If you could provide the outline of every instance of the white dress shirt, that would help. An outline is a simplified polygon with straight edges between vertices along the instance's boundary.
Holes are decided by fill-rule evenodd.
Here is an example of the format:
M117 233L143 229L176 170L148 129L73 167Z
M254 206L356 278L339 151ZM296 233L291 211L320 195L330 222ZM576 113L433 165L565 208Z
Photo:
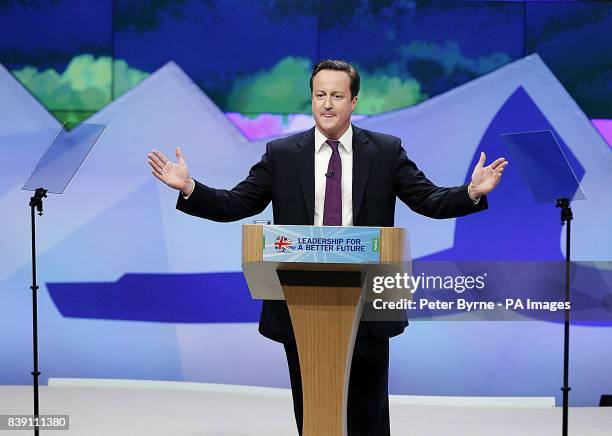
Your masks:
M328 140L315 126L315 162L314 166L315 176L315 189L314 222L314 226L322 226L324 213L325 195L327 177L325 176L332 153L331 147L325 142ZM340 143L338 148L342 165L341 187L342 195L342 226L353 226L352 191L352 175L353 161L352 138L353 136L352 125L349 125L348 129L339 139Z

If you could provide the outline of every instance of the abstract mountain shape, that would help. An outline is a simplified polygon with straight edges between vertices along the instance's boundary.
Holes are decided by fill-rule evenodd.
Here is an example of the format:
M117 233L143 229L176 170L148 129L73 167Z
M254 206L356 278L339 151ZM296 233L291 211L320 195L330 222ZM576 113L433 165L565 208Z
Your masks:
M11 73L0 64L0 93L2 100L0 107L0 148L3 154L3 162L10 162L10 165L3 165L2 177L0 177L0 198L16 185L21 186L40 157L50 144L60 128L60 123L23 86Z

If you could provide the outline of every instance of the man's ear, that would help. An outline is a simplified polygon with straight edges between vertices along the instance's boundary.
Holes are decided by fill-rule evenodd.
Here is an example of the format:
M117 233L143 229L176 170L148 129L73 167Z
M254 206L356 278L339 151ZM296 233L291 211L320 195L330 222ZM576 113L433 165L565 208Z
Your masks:
M357 104L358 98L358 96L354 96L356 97L353 97L352 102L352 111L354 111Z

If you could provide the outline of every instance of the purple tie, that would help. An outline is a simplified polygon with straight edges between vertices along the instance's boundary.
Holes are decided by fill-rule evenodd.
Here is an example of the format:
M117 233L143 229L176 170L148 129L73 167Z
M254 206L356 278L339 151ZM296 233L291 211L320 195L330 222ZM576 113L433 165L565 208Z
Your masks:
M323 225L334 226L342 226L342 193L341 188L342 166L338 148L340 142L332 139L325 142L332 148L332 154L330 158L326 175L326 185L324 206Z

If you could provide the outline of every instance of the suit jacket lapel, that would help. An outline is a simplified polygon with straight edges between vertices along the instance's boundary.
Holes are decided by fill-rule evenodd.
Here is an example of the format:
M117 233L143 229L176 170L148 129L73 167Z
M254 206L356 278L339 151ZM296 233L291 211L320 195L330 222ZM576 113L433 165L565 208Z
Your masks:
M353 173L352 182L353 212L353 224L358 225L357 220L368 180L374 152L373 148L367 136L362 129L353 126Z
M308 216L308 223L314 223L314 191L315 187L314 176L314 127L299 138L297 142L297 147L295 151L296 163L298 177Z

